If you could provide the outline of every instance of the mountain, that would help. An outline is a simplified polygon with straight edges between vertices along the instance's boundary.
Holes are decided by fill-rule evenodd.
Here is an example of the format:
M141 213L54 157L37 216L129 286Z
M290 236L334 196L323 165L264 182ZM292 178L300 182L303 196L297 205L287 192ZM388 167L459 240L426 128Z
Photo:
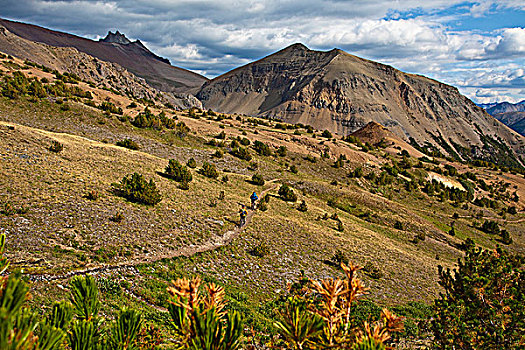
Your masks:
M233 70L205 83L197 95L205 107L222 112L255 115L280 119L288 122L309 124L319 129L325 129L342 134L348 134L373 121L386 127L399 137L420 146L427 144L443 153L459 158L479 157L492 159L498 151L493 147L511 149L522 156L525 152L525 139L495 120L481 108L459 93L456 88L422 76L404 73L392 67L357 57L338 49L327 51L313 51L301 44L294 44L265 58ZM513 157L512 152L503 151Z
M486 104L480 104L479 106L483 108L490 114L503 123L520 134L525 136L525 100L514 104L507 102L498 102Z
M117 64L100 60L71 47L54 47L24 39L12 33L0 24L0 51L4 52L19 58L30 61L54 70L61 72L66 72L75 74L83 80L92 82L100 86L119 91L122 90L129 91L134 97L152 99L158 94L158 91L146 83L144 79L136 76Z
M99 42L73 35L47 29L34 25L0 19L0 25L19 37L38 43L43 43L55 47L73 47L79 51L104 61L116 63L138 76L143 78L152 86L162 91L181 93L187 93L197 89L208 79L196 73L170 65L169 61L154 54L150 51L139 41L132 42L124 36L118 32L114 34L110 33ZM6 53L10 53L7 49Z
M507 102L496 103L496 104L490 107L486 108L485 108L488 113L492 115L499 114L497 113L518 112L525 112L525 100L515 104Z

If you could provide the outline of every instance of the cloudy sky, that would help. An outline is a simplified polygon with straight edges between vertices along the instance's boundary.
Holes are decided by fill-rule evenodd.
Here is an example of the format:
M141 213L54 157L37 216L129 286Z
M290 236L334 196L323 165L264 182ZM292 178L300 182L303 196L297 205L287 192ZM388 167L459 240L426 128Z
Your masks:
M391 65L404 71L426 75L457 87L461 92L477 102L504 101L516 102L525 99L525 0L484 0L472 1L440 0L184 0L127 0L117 1L95 0L0 0L0 17L26 22L95 39L105 36L108 30L119 30L131 39L139 39L154 52L170 59L173 65L191 69L210 78L300 41L312 49L328 50L336 47L356 55Z

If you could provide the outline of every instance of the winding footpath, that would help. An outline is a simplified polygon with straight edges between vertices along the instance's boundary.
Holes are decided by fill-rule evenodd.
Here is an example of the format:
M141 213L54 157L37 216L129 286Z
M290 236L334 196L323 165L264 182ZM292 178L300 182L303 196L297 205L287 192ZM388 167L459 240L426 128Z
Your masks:
M128 262L111 265L104 265L97 267L90 268L82 270L78 270L59 275L43 274L26 274L32 282L63 280L79 275L84 275L114 271L132 269L139 264L152 263L165 259L169 259L182 256L189 257L199 253L210 251L229 244L251 223L251 220L256 211L254 210L249 210L245 225L226 232L223 236L214 235L207 241L200 245L184 247L166 254L146 258L144 257ZM270 191L276 188L278 179L274 179L267 182L272 185L261 192L259 197L262 198ZM125 291L135 297L138 297L131 291Z

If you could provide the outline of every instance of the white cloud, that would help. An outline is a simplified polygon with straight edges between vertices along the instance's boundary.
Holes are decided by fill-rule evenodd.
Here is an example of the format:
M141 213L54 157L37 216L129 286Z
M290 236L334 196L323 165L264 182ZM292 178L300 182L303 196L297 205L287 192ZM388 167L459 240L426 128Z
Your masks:
M205 73L211 77L271 53L295 42L302 42L311 48L324 50L338 47L362 57L377 60L414 73L423 74L458 86L475 99L477 90L495 88L501 93L509 92L514 99L525 87L523 68L525 64L525 28L505 28L505 19L497 17L500 10L525 11L524 0L481 0L477 1L453 0L409 0L401 1L379 0L190 0L59 0L2 0L3 16L71 32L97 39L109 30L119 30L133 40L140 39L153 51L170 59L173 64ZM467 23L473 19L502 23L496 31L482 31L472 28L459 30L454 28L456 22Z

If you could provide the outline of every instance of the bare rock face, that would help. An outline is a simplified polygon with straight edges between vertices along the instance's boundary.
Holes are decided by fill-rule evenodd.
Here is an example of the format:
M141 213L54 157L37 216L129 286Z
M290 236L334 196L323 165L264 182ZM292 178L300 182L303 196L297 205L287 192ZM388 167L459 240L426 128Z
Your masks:
M102 39L98 41L109 43L115 43L125 45L129 44L132 42L123 34L122 34L117 30L114 34L113 32L109 31L106 37Z
M309 124L319 129L325 129L345 135L361 128L371 121L379 123L404 140L420 146L427 144L447 155L462 159L469 158L482 149L488 160L493 155L503 152L512 158L511 163L519 165L519 157L525 156L525 139L494 119L481 108L459 93L456 88L422 76L407 74L388 66L354 56L337 49L325 52L310 50L301 44L295 44L270 56L234 70L205 83L197 95L205 107L225 113L239 113L270 117L293 123Z

